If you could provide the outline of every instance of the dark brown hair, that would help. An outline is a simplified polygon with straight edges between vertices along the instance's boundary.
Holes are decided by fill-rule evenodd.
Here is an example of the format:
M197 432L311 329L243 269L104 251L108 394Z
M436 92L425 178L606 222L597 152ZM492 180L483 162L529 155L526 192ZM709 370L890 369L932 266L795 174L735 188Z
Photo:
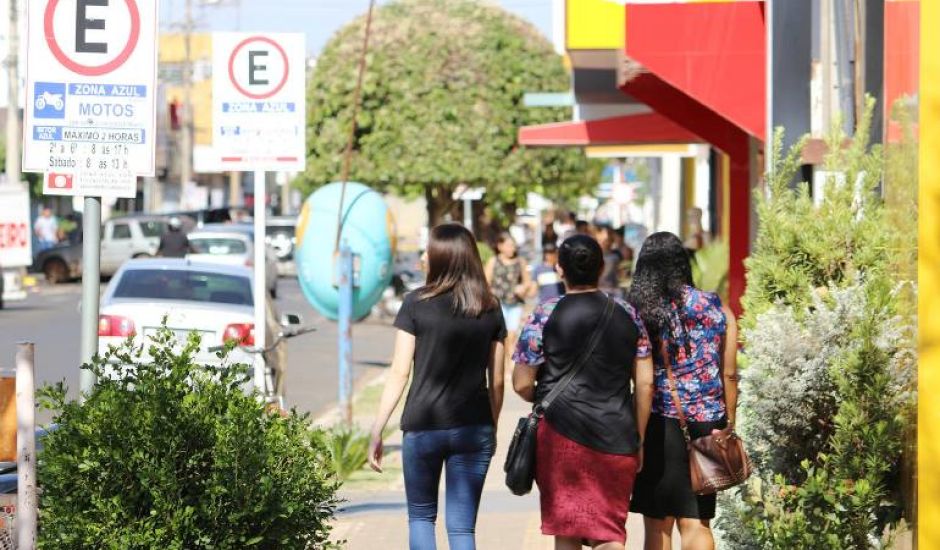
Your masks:
M426 285L419 292L420 299L424 300L449 292L453 292L454 312L467 317L475 317L498 306L498 302L492 294L487 283L479 253L474 237L464 226L453 223L447 223L434 227L431 231L428 248L428 275Z

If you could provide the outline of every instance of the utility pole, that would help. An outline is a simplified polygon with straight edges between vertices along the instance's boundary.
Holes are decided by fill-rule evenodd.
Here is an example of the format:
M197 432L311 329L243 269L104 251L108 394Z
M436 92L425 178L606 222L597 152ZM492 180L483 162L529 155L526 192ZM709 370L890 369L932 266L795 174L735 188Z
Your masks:
M7 181L12 184L19 183L21 179L21 172L20 145L21 135L19 119L18 96L19 79L18 74L18 55L19 47L18 24L18 11L17 0L9 0L9 8L8 55L6 60L8 81L8 100L6 126L6 169Z
M184 52L184 58L182 76L183 98L181 122L180 171L180 203L181 209L185 187L192 179L193 121L191 90L192 86L192 59L191 42L193 27L192 0L186 0L183 28Z

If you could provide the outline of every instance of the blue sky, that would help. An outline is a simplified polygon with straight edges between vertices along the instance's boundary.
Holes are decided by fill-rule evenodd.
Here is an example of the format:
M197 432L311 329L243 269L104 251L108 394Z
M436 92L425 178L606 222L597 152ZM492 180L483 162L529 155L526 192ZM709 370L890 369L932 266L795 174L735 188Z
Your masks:
M193 0L198 30L282 32L306 32L307 46L309 54L317 55L331 35L345 23L368 9L369 0ZM551 33L551 0L492 0L536 25L548 38ZM174 22L179 22L183 16L185 0L161 0L161 22L165 30L169 30ZM376 0L380 5L388 0Z

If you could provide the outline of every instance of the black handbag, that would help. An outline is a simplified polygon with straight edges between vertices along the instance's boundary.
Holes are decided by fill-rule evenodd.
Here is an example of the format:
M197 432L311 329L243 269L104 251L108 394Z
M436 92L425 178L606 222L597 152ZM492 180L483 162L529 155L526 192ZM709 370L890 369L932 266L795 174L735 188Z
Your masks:
M604 312L582 354L564 376L541 402L535 404L531 413L519 420L507 453L504 469L506 476L506 484L512 493L519 496L527 494L531 491L535 476L536 442L538 423L550 406L588 362L607 327L615 307L614 299L607 298Z

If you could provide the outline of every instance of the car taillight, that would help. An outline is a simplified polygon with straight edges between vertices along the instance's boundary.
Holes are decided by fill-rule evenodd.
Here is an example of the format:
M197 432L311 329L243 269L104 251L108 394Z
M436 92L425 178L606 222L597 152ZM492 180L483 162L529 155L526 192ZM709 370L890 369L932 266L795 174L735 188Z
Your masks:
M223 333L223 342L235 341L238 345L249 346L254 346L254 323L236 323L227 325Z
M100 315L98 325L98 335L103 336L124 337L133 336L136 332L135 323L130 319L125 317L112 315Z

